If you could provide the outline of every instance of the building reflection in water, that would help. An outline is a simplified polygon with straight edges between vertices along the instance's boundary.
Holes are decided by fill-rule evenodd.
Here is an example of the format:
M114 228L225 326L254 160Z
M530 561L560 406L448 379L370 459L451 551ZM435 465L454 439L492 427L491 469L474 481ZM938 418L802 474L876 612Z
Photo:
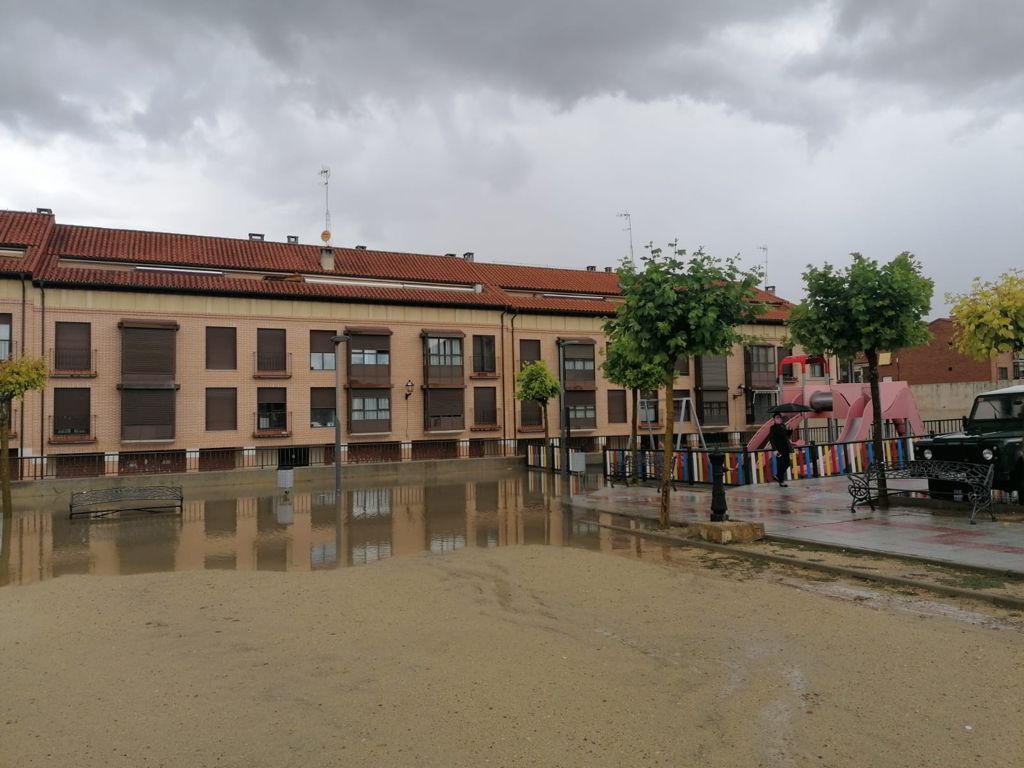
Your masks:
M591 523L574 521L562 503L562 479L554 474L527 472L495 480L432 485L380 486L346 489L337 500L333 491L292 492L239 498L209 492L206 498L186 498L183 515L144 515L92 520L68 520L64 509L16 513L9 529L9 544L3 548L8 566L0 569L0 582L27 584L61 575L82 574L110 575L183 570L238 570L307 571L368 564L391 557L422 552L444 553L468 547L493 547L523 544L571 545L597 549L616 549L615 537Z

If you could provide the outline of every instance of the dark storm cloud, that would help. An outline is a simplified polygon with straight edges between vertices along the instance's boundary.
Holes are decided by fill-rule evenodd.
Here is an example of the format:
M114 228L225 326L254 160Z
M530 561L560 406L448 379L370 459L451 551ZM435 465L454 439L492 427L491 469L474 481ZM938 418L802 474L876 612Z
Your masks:
M286 4L277 0L136 0L132 2L61 0L29 4L19 0L0 0L6 27L0 49L9 76L0 79L0 123L18 131L112 136L118 132L139 133L151 140L175 140L229 112L257 121L270 109L306 107L321 115L348 115L365 98L396 102L443 99L453 93L483 89L570 107L582 99L613 94L640 101L679 97L717 103L760 119L827 133L853 105L829 88L837 83L875 103L907 98L883 91L911 88L912 99L928 106L958 102L1000 113L1021 108L1024 7L1018 0L978 2L907 0L700 0L570 1L442 0L426 3L390 0L298 0ZM762 35L809 18L821 18L820 38L812 49L795 45L792 50L762 49ZM741 26L749 31L741 44L724 42L727 31Z

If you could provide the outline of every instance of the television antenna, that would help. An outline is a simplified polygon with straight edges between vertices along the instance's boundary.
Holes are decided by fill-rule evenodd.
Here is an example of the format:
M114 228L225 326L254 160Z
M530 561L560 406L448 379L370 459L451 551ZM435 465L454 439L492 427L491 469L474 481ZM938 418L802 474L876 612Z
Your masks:
M616 214L619 218L625 218L626 226L623 231L627 231L629 234L630 256L630 263L635 266L631 220L631 214L627 211Z
M767 290L768 281L767 283L768 273L768 246L765 244L756 247L763 253L764 261L764 286Z
M320 183L324 188L324 229L321 234L321 239L324 243L329 245L331 240L331 223L329 207L329 190L330 168L327 166L322 166L319 175L321 179Z

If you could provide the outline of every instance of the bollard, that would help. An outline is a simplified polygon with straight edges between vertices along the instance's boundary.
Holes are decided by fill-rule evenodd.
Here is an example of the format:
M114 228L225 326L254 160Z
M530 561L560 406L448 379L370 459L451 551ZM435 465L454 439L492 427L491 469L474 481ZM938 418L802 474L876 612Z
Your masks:
M724 488L724 472L725 454L720 452L709 453L709 461L711 465L712 477L712 492L710 521L715 522L722 522L728 520L728 511Z

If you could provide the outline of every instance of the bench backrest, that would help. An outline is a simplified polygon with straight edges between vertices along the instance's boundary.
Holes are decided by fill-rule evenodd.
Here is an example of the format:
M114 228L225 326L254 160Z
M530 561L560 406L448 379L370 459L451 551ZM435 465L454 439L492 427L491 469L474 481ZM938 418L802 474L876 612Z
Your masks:
M72 493L70 505L76 507L120 501L153 500L165 500L181 502L183 498L181 487L167 486L121 486L113 488L97 489Z

